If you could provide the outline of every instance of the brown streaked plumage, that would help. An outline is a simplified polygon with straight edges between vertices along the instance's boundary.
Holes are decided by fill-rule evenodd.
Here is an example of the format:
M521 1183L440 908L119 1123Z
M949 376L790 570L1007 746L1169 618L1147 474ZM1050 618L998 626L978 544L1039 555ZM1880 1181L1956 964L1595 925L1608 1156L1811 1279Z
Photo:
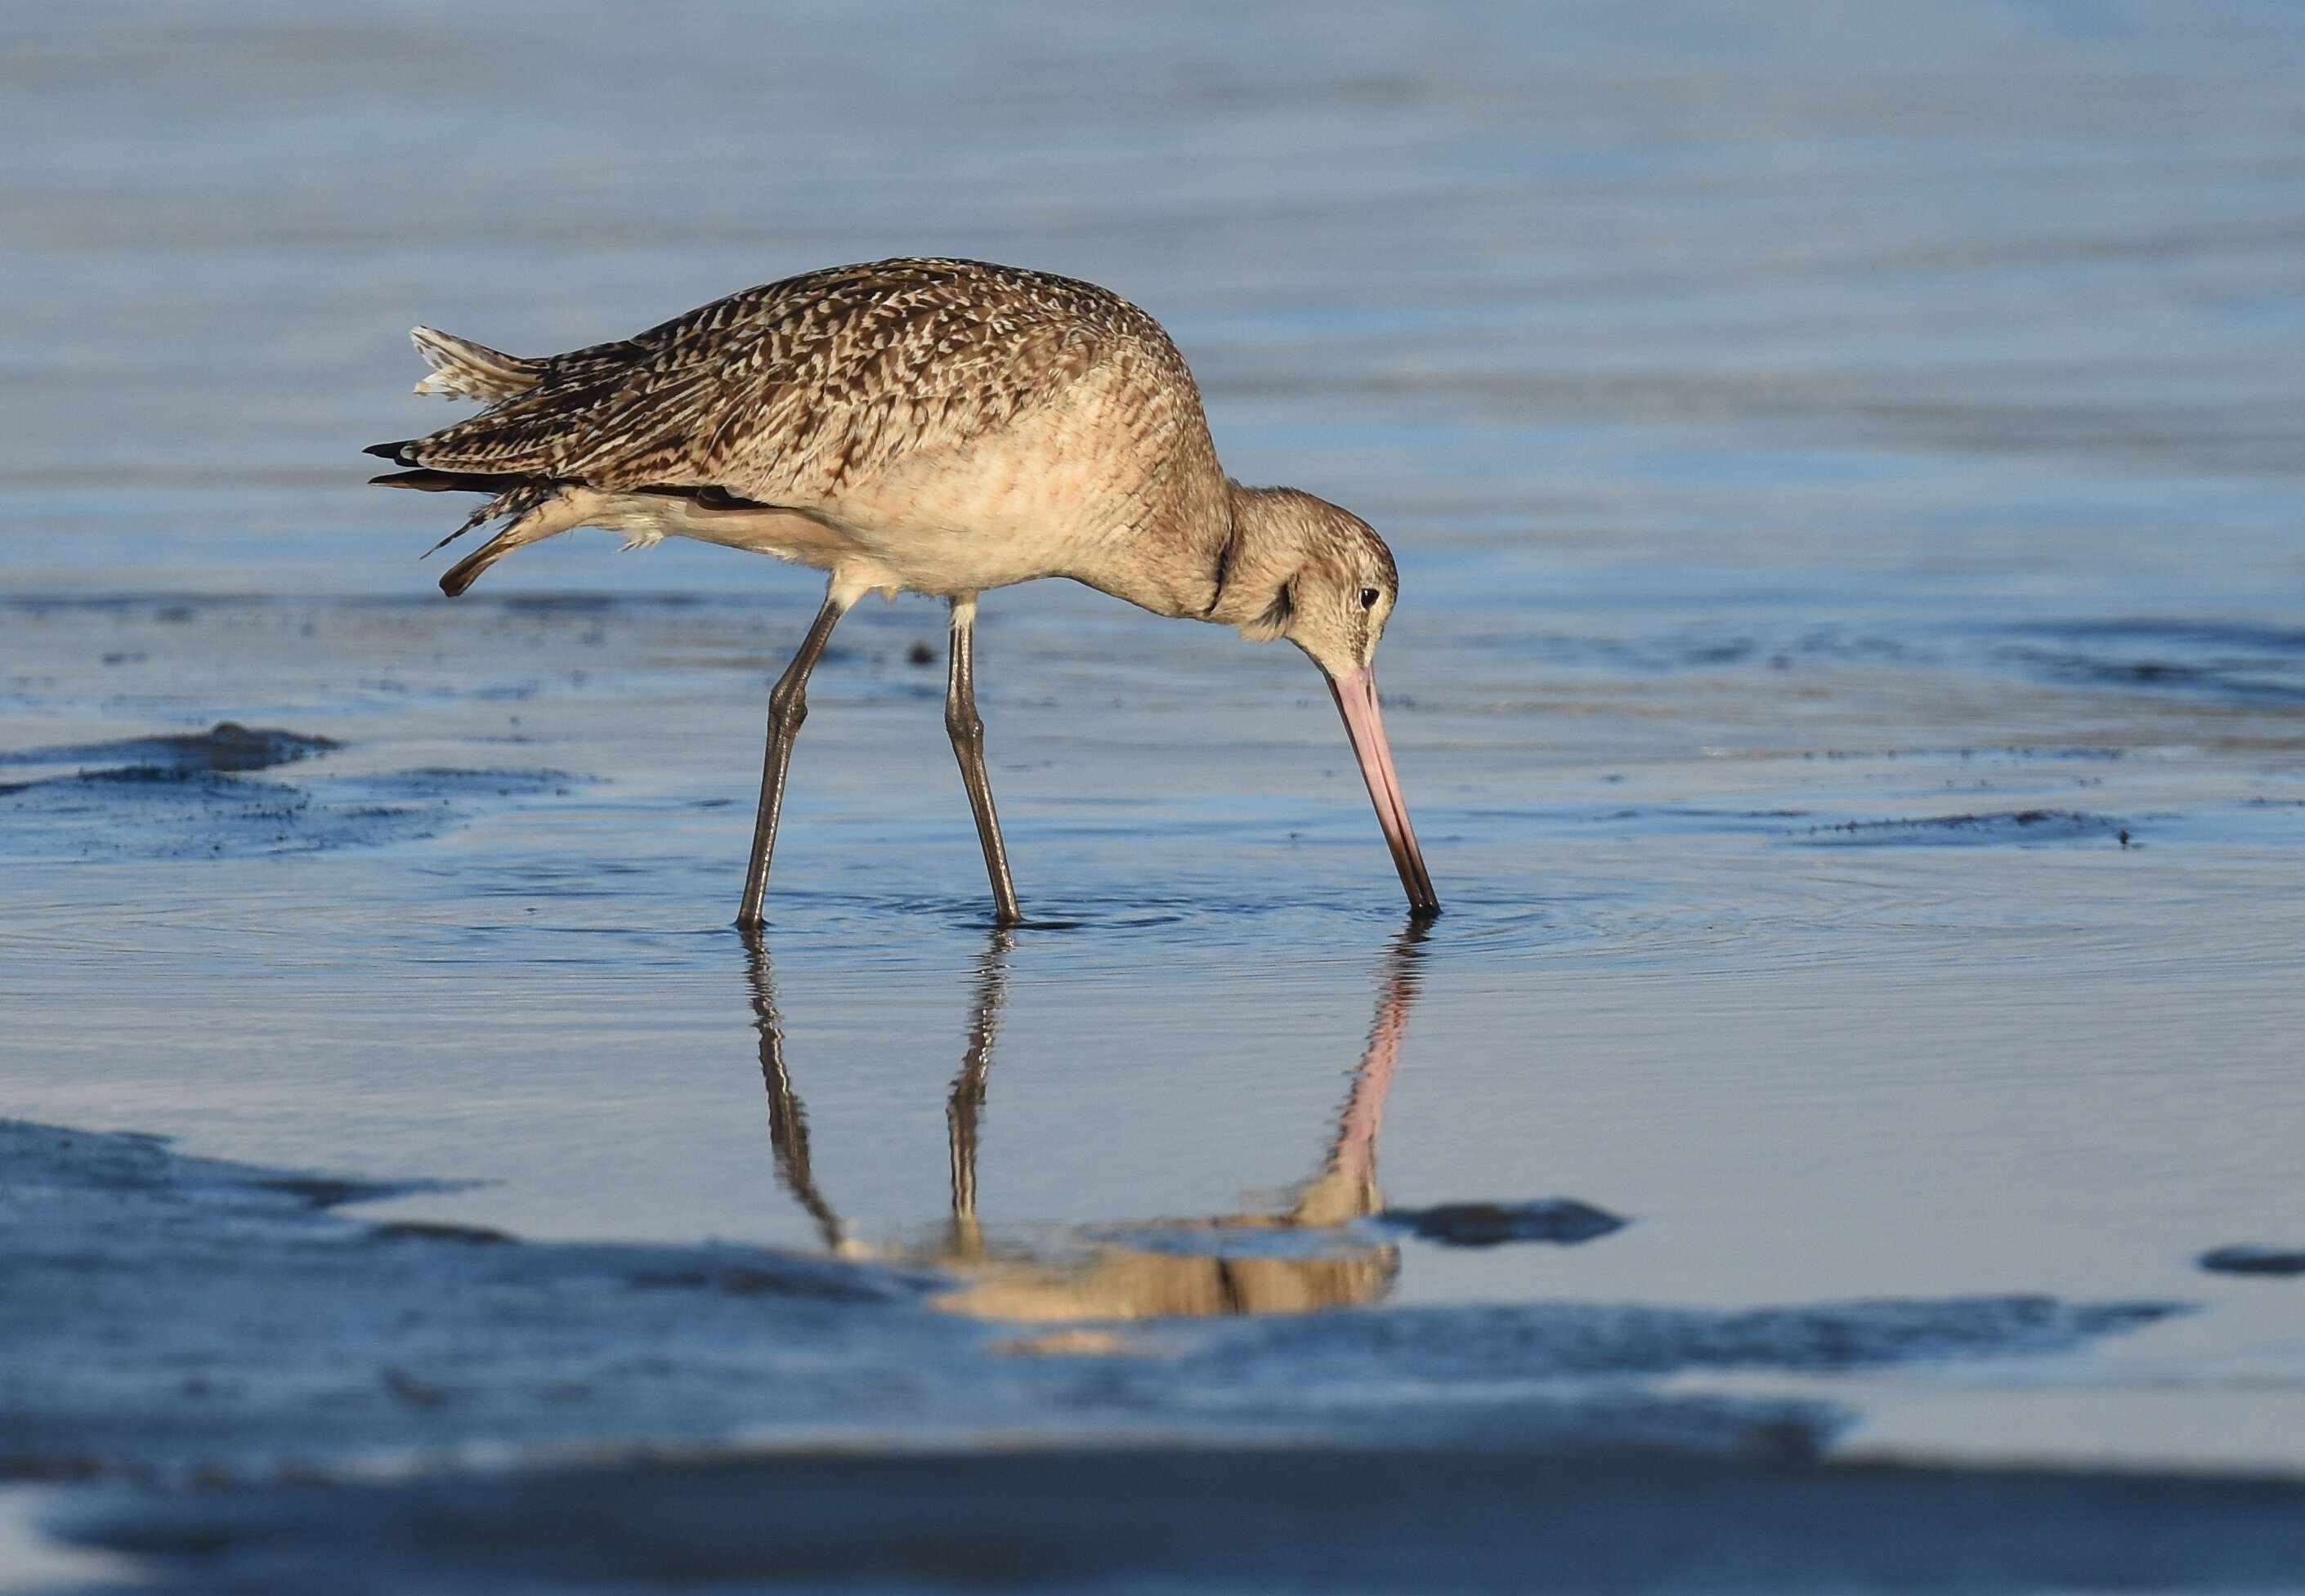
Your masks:
M423 327L413 337L433 372L416 391L487 402L480 413L433 434L371 449L405 468L378 483L490 497L449 539L498 517L507 524L440 579L453 597L514 549L583 524L625 531L634 547L677 535L771 554L828 572L828 597L799 653L772 693L762 798L739 923L759 924L791 746L805 711L805 682L840 615L867 591L918 591L947 598L953 614L947 716L1003 924L1020 920L985 768L973 689L973 623L979 592L1042 577L1067 576L1161 615L1229 624L1259 641L1285 637L1307 652L1331 683L1413 909L1439 909L1393 775L1369 666L1399 589L1391 551L1357 517L1296 489L1241 488L1220 468L1194 379L1176 347L1152 317L1105 289L1052 275L958 259L906 258L804 274L726 297L629 339L537 360L509 355Z

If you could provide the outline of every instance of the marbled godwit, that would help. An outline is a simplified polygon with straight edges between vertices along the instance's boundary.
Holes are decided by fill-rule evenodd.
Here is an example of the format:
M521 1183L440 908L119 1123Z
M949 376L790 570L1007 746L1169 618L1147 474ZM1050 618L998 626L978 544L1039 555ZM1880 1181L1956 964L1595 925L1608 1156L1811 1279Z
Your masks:
M453 537L502 516L509 522L440 580L452 597L513 549L583 524L618 530L641 547L676 535L767 553L829 573L825 602L770 697L762 789L739 925L758 926L806 681L842 615L867 592L915 591L946 598L951 609L946 721L976 822L1000 924L1022 921L991 791L973 685L973 626L980 592L1038 578L1067 576L1162 615L1229 624L1256 641L1287 638L1314 659L1331 687L1413 912L1429 916L1440 907L1412 829L1382 726L1372 658L1398 596L1397 567L1382 539L1350 513L1296 489L1242 488L1221 470L1193 376L1165 331L1143 310L1092 284L957 259L906 259L812 272L731 295L628 339L536 360L512 356L424 327L413 338L433 371L416 392L488 402L480 414L437 432L370 450L410 469L374 479L387 485L491 496Z

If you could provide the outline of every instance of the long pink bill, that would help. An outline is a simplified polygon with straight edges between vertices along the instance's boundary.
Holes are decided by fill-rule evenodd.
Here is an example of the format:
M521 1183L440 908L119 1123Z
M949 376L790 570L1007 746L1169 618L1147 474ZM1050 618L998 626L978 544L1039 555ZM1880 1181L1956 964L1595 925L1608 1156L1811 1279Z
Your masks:
M1441 906L1413 830L1384 732L1373 672L1364 669L1329 680L1413 913L1422 917L1438 914Z

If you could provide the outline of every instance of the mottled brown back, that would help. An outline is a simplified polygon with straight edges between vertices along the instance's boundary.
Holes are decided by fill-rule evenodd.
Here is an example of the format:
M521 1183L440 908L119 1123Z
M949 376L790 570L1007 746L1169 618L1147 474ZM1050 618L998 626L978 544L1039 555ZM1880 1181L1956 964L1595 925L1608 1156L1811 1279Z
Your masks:
M814 271L727 296L631 338L547 359L534 388L407 446L404 460L435 469L576 481L608 489L717 486L762 503L808 505L831 501L846 484L907 455L959 446L1004 427L1125 349L1138 352L1192 383L1168 337L1150 317L1108 291L1075 279L963 259L902 259Z

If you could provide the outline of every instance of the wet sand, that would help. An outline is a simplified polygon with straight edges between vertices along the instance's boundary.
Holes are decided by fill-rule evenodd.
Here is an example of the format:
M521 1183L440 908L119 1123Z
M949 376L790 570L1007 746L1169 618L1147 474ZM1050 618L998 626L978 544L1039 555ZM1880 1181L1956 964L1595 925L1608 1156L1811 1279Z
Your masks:
M18 316L0 352L0 930L6 1269L0 1466L46 1489L38 1515L191 1589L217 1545L247 1589L295 1589L356 1540L380 1589L551 1588L566 1570L525 1536L610 1493L637 1516L592 1520L625 1585L690 1576L688 1494L813 1503L720 1545L729 1581L1262 1584L1355 1561L1368 1588L2277 1588L2305 1455L2305 1283L2199 1260L2298 1252L2305 926L2305 306L2293 269L2305 216L2305 29L2282 6L2066 17L1978 1L1919 19L1353 9L1323 21L804 13L370 10L356 25L267 6L10 18L0 104ZM815 605L808 573L695 547L617 556L605 532L526 550L455 604L433 592L438 502L361 489L358 447L449 413L407 396L415 320L527 351L613 337L722 291L831 260L933 249L1108 281L1162 316L1195 364L1230 468L1352 505L1393 540L1405 595L1380 666L1399 763L1448 913L1414 932L1325 692L1302 659L1050 584L987 599L978 683L1020 891L1043 926L998 938L940 720L940 612L921 600L856 613L817 676L761 947L732 931L767 688ZM1408 1524L1521 1523L1493 1559L1435 1563L1438 1529L1389 1541L1289 1493L1337 1460ZM1230 1563L1114 1528L1103 1561L1066 1539L1156 1484L1170 1522L1263 1524ZM474 1562L426 1515L481 1473L506 1541ZM1697 1537L1672 1568L1561 1536L1579 1518ZM1972 1563L1862 1529L1873 1514L1969 1524ZM602 117L586 96L618 75L685 86L653 115ZM882 1558L844 1526L866 1509L919 1529L917 1557ZM2125 1550L2060 1562L2023 1524ZM1063 1505L1009 1521L982 1505L1019 1490Z

